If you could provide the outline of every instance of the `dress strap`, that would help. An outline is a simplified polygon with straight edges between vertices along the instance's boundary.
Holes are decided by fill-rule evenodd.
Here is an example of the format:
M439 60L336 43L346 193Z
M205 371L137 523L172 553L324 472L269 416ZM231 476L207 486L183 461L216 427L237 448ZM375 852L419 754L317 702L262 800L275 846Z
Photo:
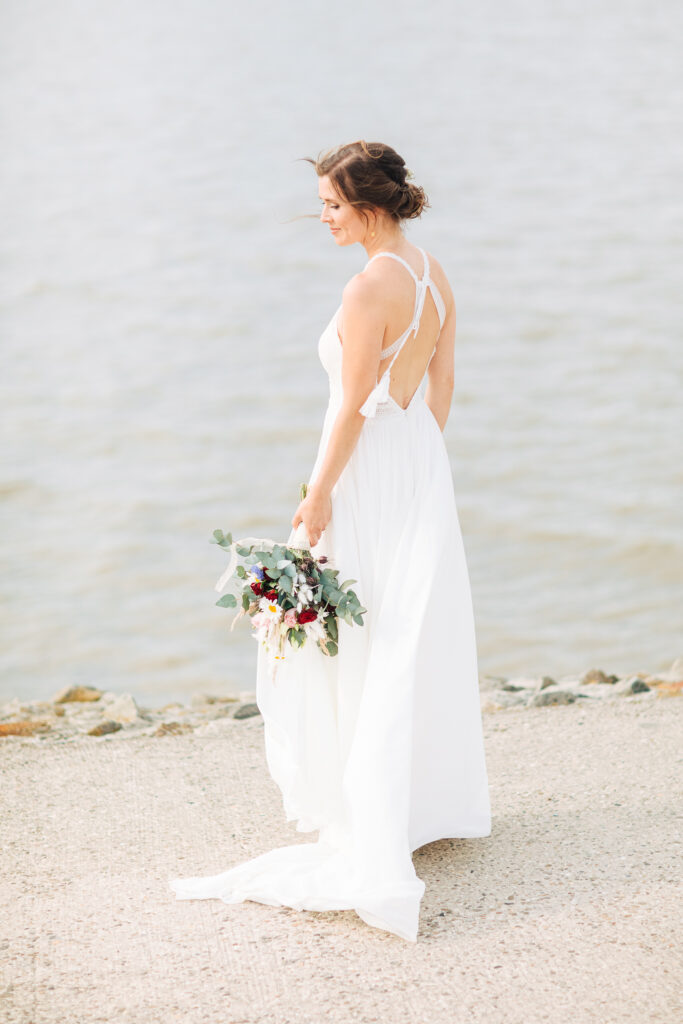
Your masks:
M426 291L429 285L429 265L425 250L419 249L423 257L424 265L423 278L419 279L407 262L397 255L389 252L381 252L374 255L372 259L382 255L390 256L405 265L415 282L416 290L414 311L412 321L404 332L383 354L384 359L391 351L393 355L376 385L359 410L364 416L375 416L378 406L387 403L389 396L389 373L392 365L410 335L418 332Z
M400 262L409 272L413 278L416 284L418 284L419 279L408 263L402 257L392 252L386 251L382 251L373 255L366 263L366 267L375 259L382 256L388 256Z

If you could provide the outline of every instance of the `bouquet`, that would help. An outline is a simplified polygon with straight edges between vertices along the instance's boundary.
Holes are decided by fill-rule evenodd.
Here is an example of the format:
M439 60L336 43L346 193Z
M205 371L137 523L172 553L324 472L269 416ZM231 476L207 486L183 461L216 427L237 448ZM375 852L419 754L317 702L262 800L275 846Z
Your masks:
M242 616L251 616L254 637L268 653L272 678L284 657L287 646L302 648L307 640L314 640L324 655L333 656L338 653L338 620L363 625L363 615L366 611L350 586L357 581L350 579L339 584L339 570L331 567L327 556L313 557L309 548L288 546L269 540L248 537L233 541L231 534L215 529L212 541L230 552L230 563L215 586L219 592L229 586L230 590L215 603L220 607L233 608L242 605L231 626ZM303 483L300 497L305 497L306 487Z

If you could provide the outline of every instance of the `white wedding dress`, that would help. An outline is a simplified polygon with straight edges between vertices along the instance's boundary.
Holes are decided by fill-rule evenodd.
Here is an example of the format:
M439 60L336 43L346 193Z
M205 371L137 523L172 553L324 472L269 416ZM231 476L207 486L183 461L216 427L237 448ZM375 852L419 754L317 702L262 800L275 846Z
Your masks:
M273 682L262 647L258 648L256 699L264 720L265 750L269 771L281 790L286 818L301 832L319 831L319 839L273 849L217 875L170 880L178 899L218 898L229 904L247 900L305 910L353 909L368 924L416 942L424 883L416 874L410 853L422 845L446 837L482 837L490 834L490 807L480 715L476 645L469 579L456 507L451 470L442 432L423 396L424 377L404 410L388 392L391 361L361 409L366 418L357 445L332 491L332 517L312 554L330 556L342 582L348 578L366 611L363 627L339 621L339 654L325 657L311 640L300 650L289 649ZM318 452L309 482L315 480L340 403L342 350L337 330L337 311L319 339L319 357L329 377L330 395ZM430 292L443 325L444 303L430 277L428 258L422 250L425 270L422 280L395 253L376 253L400 260L416 280L415 316L404 334L382 354L395 356L417 331L426 297Z

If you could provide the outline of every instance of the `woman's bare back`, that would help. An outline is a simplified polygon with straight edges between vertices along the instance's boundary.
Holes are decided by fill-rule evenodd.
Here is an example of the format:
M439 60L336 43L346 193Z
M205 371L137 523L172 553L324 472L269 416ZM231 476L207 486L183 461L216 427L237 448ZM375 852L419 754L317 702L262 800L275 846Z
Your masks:
M428 253L427 273L430 284L427 288L416 334L408 337L393 361L389 375L389 393L396 403L406 409L429 367L429 375L452 381L455 315L453 295L447 278L440 264ZM421 251L412 245L405 253L393 255L398 258L372 259L361 273L377 284L386 305L386 322L382 344L383 356L379 365L379 376L384 372L388 356L393 353L395 343L409 329L415 312L416 290L419 286L399 260L406 262L420 283L424 280L425 268ZM343 324L338 320L339 339L343 346ZM437 301L442 304L443 323L441 323Z

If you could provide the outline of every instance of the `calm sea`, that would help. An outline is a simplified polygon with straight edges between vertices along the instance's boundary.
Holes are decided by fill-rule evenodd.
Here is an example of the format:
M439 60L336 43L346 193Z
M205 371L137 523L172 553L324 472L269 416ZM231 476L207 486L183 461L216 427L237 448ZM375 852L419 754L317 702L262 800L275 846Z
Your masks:
M361 248L339 250L316 220L318 181L302 157L358 136L393 143L428 192L433 206L407 236L434 253L450 275L457 301L456 389L446 433L473 592L481 673L564 673L600 666L617 671L664 668L683 651L681 250L683 244L682 5L672 2L430 2L264 3L29 0L0 8L0 318L2 370L0 697L47 697L67 682L82 682L133 693L148 702L253 689L256 646L246 628L229 632L230 613L213 607L225 554L207 542L214 528L284 539L317 448L328 391L316 344L348 278L365 262Z

